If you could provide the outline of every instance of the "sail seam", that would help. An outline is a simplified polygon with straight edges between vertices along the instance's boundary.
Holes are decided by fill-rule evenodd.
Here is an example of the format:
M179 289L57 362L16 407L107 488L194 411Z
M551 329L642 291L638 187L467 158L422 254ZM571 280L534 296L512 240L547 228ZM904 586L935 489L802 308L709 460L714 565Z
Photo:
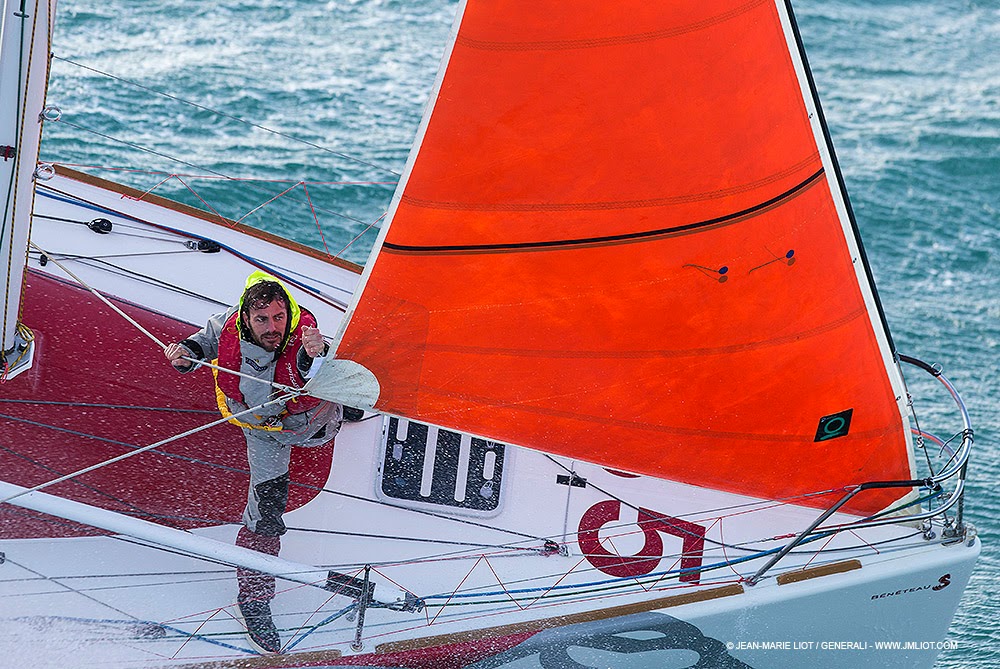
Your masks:
M549 40L508 42L497 40L484 40L474 39L460 35L456 40L456 44L473 49L491 51L556 51L597 48L647 42L673 38L708 28L731 20L764 4L768 0L752 0L752 1L722 14L685 25L662 30L598 38L589 38L562 40Z
M425 343L409 346L404 342L396 342L397 351L415 351L469 355L483 355L525 358L610 360L623 359L664 359L686 357L701 357L713 355L727 355L794 343L838 329L866 315L865 309L858 309L848 313L841 317L818 327L792 333L782 337L725 346L678 350L663 349L657 350L621 350L617 351L534 349L503 349L499 348Z
M758 215L779 206L803 193L820 181L824 174L822 168L803 181L775 197L740 211L701 221L665 228L598 237L488 244L448 245L429 245L425 246L398 244L385 240L382 251L403 254L444 254L467 253L488 253L547 250L571 247L587 247L631 243L666 237L681 235L733 224Z
M805 433L759 433L716 430L705 427L693 427L669 425L617 418L610 415L599 416L532 404L527 400L512 402L496 402L494 398L466 393L451 392L445 389L428 386L422 386L425 397L437 396L441 398L466 400L489 407L493 410L508 410L532 415L580 421L593 425L601 425L629 429L649 433L688 437L706 437L719 440L742 440L754 442L767 442L815 444L814 435ZM870 429L851 432L851 436L859 441L876 440L892 435L897 431L898 423L875 425ZM428 409L422 413L421 420L434 423L442 423L441 417L467 412L465 409L452 410L448 409L432 410Z
M538 202L534 203L500 202L479 203L467 202L454 202L417 198L406 194L401 198L403 203L417 207L444 210L473 211L511 211L540 212L602 210L619 210L633 208L643 208L696 203L746 193L773 184L814 165L819 162L819 154L815 152L809 156L785 169L762 179L732 187L700 193L665 197L612 201L602 201L559 203Z

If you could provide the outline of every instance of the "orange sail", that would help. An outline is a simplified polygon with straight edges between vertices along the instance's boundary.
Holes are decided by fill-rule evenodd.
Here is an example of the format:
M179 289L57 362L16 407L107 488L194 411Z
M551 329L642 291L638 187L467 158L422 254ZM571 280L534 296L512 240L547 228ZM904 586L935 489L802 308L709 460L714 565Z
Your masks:
M338 345L337 357L352 359L374 372L382 387L377 409L497 440L690 484L771 499L788 498L869 481L913 478L899 376L790 19L782 2L748 0L708 2L468 0L404 178ZM881 489L856 496L849 509L863 514L884 508L903 493Z

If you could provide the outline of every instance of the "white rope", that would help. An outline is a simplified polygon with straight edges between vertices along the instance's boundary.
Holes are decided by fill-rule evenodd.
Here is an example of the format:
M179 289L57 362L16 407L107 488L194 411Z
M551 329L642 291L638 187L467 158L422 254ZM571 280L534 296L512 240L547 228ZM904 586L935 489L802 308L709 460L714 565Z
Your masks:
M29 241L29 245L39 252L43 254L54 264L73 279L82 287L90 292L153 341L163 350L167 348L166 344L96 290L81 279L49 253L34 243ZM307 393L302 389L275 383L234 370L215 365L209 362L182 356L183 360L211 368L268 385L276 389L296 397Z
M86 283L61 263L53 258L51 254L46 251L33 242L29 241L29 245L44 255L78 283L90 292L134 326L141 332L158 344L163 349L167 348L165 344L122 310Z

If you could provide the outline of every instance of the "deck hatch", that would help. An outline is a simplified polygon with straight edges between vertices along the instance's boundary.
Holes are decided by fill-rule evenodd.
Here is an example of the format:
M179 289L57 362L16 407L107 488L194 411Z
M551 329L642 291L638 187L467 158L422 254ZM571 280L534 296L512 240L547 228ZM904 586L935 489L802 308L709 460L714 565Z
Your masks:
M383 428L382 453L378 479L378 490L381 497L393 503L403 502L422 507L445 507L466 513L490 516L500 511L502 500L502 480L507 452L504 444L446 430L425 424L389 416Z

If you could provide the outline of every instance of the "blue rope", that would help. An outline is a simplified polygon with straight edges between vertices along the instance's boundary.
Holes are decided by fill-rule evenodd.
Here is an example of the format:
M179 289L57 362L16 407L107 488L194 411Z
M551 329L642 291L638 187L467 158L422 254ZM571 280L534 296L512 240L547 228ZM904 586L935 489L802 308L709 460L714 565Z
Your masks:
M292 277L269 266L262 261L215 240L191 234L185 231L161 224L155 224L137 217L67 195L48 189L38 189L38 194L54 200L75 205L101 213L116 216L147 225L152 225L157 228L192 239L210 241L217 244L220 248L258 268L266 271L288 283L308 292L317 297L322 296L320 289Z
M359 606L356 601L330 616L310 628L293 641L286 645L284 652L290 651L314 632L321 627L325 626Z

